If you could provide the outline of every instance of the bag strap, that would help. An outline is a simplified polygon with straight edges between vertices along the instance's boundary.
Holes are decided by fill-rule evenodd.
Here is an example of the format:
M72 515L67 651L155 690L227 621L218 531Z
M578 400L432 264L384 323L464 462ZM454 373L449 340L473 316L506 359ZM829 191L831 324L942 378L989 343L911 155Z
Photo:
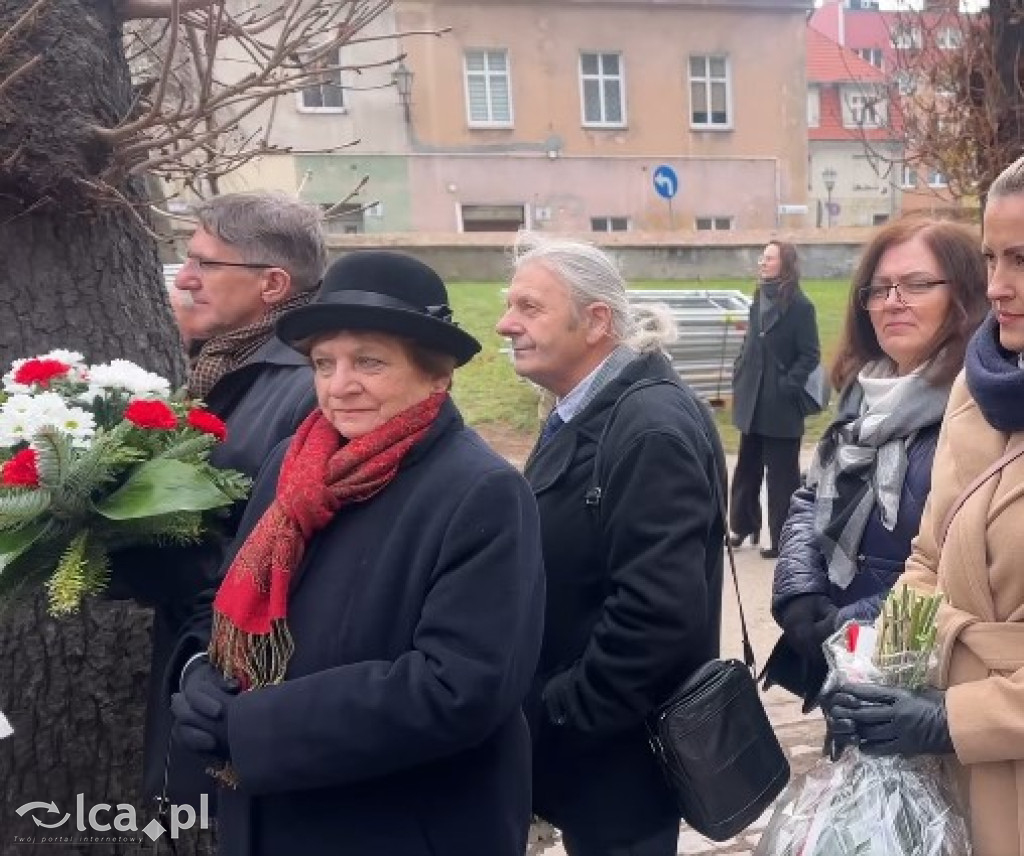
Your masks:
M679 383L667 378L645 379L635 382L622 393L615 402L599 438L594 457L594 485L586 492L585 503L596 510L603 497L603 489L600 484L600 466L606 438L615 416L626 397L642 389L663 384L675 386L682 390L684 394L683 399L690 415L695 417L698 425L704 426L703 433L710 446L715 449L706 429L708 422L707 416L699 407L696 414L691 407L691 393ZM727 525L724 531L723 542L727 555L736 598L741 629L744 664L756 675L756 661L746 622L740 591L733 549L729 541ZM713 468L713 488L718 498L719 511L722 515L723 525L728 519L728 515L724 491L716 464Z
M1024 444L1021 445L1005 453L978 476L959 494L948 510L943 520L938 545L942 549L950 527L955 516L970 497L986 482L994 475L1020 456L1024 455Z

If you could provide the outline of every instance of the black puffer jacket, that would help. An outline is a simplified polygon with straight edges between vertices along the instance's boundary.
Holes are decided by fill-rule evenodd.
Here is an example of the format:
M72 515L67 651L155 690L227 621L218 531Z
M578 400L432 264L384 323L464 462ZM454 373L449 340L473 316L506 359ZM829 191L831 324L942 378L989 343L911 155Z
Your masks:
M896 525L891 532L884 527L876 509L865 528L858 553L857 574L845 590L830 582L824 558L816 542L813 525L816 491L803 486L793 495L780 542L780 554L774 577L772 604L773 617L786 629L786 608L794 598L809 594L826 595L839 610L836 620L836 627L851 619L872 621L877 616L882 601L902 572L912 539L916 536L931 483L931 471L939 430L938 423L918 432L907 448L908 465L903 484ZM840 399L838 421L848 421L856 417L860 399L859 390L854 385L846 389Z

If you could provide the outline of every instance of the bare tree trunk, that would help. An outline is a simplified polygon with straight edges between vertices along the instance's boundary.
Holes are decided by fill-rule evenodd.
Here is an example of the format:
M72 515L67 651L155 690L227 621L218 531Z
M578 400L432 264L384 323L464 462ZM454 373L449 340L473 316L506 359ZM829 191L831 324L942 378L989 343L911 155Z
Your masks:
M0 269L0 362L6 367L12 358L32 356L57 347L81 351L91 363L117 357L131 360L180 384L184 369L179 337L173 323L157 257L156 243L126 208L109 208L96 212L66 214L49 205L45 209L0 222L0 242L5 260Z
M142 183L124 181L104 190L96 181L111 157L91 131L93 124L110 126L129 113L132 93L115 7L110 0L48 0L27 30L0 59L0 81L35 56L42 59L0 97L0 248L0 364L58 347L81 351L90 363L125 357L167 377L175 385L183 381L184 360L160 274L155 239L129 204L144 212ZM85 842L82 837L104 833L76 829L76 796L81 793L87 809L97 803L136 805L140 829L153 814L140 801L142 737L150 648L148 611L128 605L96 601L86 604L79 615L57 621L48 617L41 593L31 602L8 605L0 614L0 705L16 731L0 744L0 855L25 856L58 852L110 856L140 852L139 833L118 841ZM30 0L0 0L0 34L11 27L31 5ZM54 802L59 814L36 810L19 817L15 809L32 801ZM209 852L209 835L204 843L191 840L179 853ZM70 811L72 818L52 830L37 826L32 816L53 824ZM42 842L44 836L79 838L59 845ZM99 815L100 822L111 823L117 810Z

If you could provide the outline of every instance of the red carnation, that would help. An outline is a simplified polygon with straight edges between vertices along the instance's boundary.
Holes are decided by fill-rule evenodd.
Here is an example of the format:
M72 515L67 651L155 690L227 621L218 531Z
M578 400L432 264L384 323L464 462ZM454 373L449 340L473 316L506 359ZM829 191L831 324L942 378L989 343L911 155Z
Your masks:
M217 440L222 441L226 440L227 434L227 426L222 420L210 412L197 408L193 408L187 415L187 421L189 425L198 430L213 435Z
M161 401L151 400L134 400L128 406L125 413L126 419L139 427L153 429L172 429L177 427L177 418L171 408Z
M18 452L9 460L3 464L1 478L4 485L15 486L37 487L39 483L39 476L37 466L37 454L35 450L29 448Z
M45 388L53 378L63 376L70 370L71 366L56 359L30 359L21 365L14 374L14 381L21 384L29 385L37 384Z

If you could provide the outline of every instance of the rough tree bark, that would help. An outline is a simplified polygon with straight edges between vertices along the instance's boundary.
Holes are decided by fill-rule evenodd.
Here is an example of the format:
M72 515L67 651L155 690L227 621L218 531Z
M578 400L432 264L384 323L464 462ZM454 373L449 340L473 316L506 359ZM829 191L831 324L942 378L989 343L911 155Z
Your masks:
M129 111L133 96L116 7L110 0L47 0L17 38L0 50L0 362L61 347L78 350L94 362L123 356L180 383L184 362L161 279L155 241L142 219L126 204L143 202L142 187L128 181L103 189L95 181L111 156L90 129L95 125L112 126ZM30 815L19 817L14 809L30 801L56 802L61 814L34 813L49 823L74 810L76 794L83 793L85 803L133 803L140 807L141 751L144 693L149 657L148 612L129 606L94 601L72 620L52 621L40 601L12 606L0 616L0 704L16 731L0 748L0 854L82 853L109 856L140 851L138 843L43 844L41 835L78 836L73 819L55 830L38 828ZM33 6L28 0L0 0L0 39ZM183 852L205 852L207 845L192 841ZM34 64L10 85L10 76L34 60ZM19 836L35 836L35 842L15 840Z

